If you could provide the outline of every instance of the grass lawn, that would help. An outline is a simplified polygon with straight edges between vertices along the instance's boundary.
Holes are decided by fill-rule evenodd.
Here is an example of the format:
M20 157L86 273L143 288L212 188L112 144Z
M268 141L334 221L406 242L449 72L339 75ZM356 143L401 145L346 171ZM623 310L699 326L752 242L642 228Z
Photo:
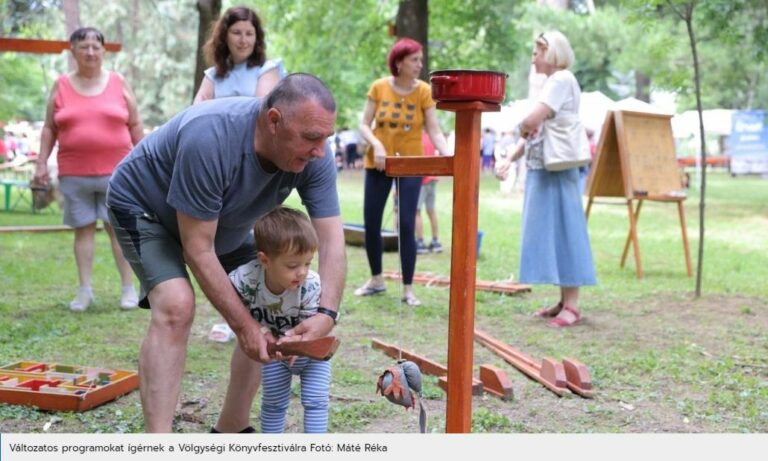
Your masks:
M490 396L473 398L473 431L537 433L672 432L768 432L768 192L768 182L754 177L733 178L717 171L708 176L703 297L693 297L695 281L686 275L676 206L646 202L638 225L645 278L637 280L631 255L625 268L618 268L628 224L625 205L595 204L589 226L599 285L582 290L583 324L563 331L552 330L530 315L537 308L557 301L557 287L535 286L531 293L514 296L477 292L476 326L534 357L574 357L588 365L596 392L594 400L568 395L560 399L479 345L475 346L475 364L491 363L505 371L514 386L515 399L505 402ZM95 303L84 313L72 313L67 308L77 284L70 232L50 233L0 233L0 363L35 360L67 364L137 369L138 350L149 319L147 310L119 311L119 280L104 233L98 233L94 272ZM447 364L448 289L420 286L416 290L425 305L415 308L401 307L398 283L389 282L386 294L358 299L351 293L370 276L364 250L348 246L348 270L342 320L335 332L343 342L333 361L330 430L334 432L416 432L417 416L374 395L376 377L394 361L369 346L374 337ZM212 325L220 321L216 312L200 294L175 428L181 432L205 432L215 420L223 399L232 344L215 344L206 338ZM496 179L484 174L481 181L479 229L485 232L476 274L480 280L501 280L517 274L522 196L501 196ZM144 425L137 391L85 413L46 412L27 407L0 405L0 432L40 432L49 423L48 432L142 432ZM453 181L444 177L438 184L438 205L444 253L419 256L416 271L449 275ZM362 223L362 171L344 171L338 179L344 222ZM442 432L445 426L445 396L432 377L426 377L424 396L429 415L429 431ZM58 213L0 212L0 226L60 224ZM692 189L686 207L689 240L695 269L698 244L698 191ZM290 411L288 432L301 432L301 406L295 398ZM399 270L396 253L385 253L385 270ZM253 408L253 423L258 428L259 398ZM298 197L292 196L287 203L299 207Z

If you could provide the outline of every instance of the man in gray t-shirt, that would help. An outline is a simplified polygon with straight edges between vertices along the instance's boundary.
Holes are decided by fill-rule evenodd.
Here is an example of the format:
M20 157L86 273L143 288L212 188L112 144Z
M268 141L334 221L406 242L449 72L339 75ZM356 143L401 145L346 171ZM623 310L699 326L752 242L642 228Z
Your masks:
M295 188L298 192L320 239L318 271L324 288L319 303L328 310L337 310L341 299L346 268L343 232L339 210L334 159L326 143L335 126L335 102L329 90L318 78L305 74L292 74L281 81L265 98L226 98L205 102L184 110L139 143L117 167L111 179L107 199L111 220L125 255L142 284L141 306L151 308L151 322L140 352L141 395L147 432L170 432L183 374L187 342L194 314L194 292L185 268L188 264L205 295L227 321L239 339L232 358L230 382L224 406L216 428L223 432L247 431L252 399L260 382L261 363L269 361L266 340L229 281L227 273L256 255L251 230L256 219L284 201ZM282 341L314 339L329 334L335 320L328 315L318 315L296 326Z

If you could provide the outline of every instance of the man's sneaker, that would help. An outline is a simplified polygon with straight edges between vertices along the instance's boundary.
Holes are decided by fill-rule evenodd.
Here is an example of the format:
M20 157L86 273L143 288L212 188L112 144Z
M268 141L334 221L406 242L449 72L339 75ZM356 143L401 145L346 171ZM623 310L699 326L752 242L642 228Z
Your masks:
M430 243L429 250L430 251L436 253L441 253L443 250L443 248L439 241L435 240L434 240Z
M138 296L133 286L127 286L122 288L122 292L120 304L120 308L126 310L134 309L138 307Z
M70 310L77 312L85 311L93 300L93 295L90 287L80 287L77 292L75 298L71 301L70 306Z
M417 254L424 254L429 253L430 249L424 244L423 240L418 240L416 244L416 248Z

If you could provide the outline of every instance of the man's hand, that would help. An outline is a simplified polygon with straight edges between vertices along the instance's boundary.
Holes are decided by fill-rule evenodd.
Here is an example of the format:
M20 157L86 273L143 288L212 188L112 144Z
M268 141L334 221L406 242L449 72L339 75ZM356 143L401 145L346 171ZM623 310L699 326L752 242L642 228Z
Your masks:
M256 361L263 363L268 363L273 359L268 355L267 346L268 342L276 342L271 333L263 334L258 323L253 323L240 331L236 332L239 345L241 349L247 356Z
M295 327L285 332L284 336L278 340L278 344L288 342L309 340L327 336L334 327L333 319L326 315L315 315L303 321Z

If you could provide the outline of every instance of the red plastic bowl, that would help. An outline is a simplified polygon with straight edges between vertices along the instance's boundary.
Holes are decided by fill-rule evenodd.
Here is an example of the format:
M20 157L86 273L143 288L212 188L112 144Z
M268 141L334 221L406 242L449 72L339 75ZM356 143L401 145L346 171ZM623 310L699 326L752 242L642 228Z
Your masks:
M504 99L507 73L483 70L439 70L431 73L430 77L432 93L432 98L437 101L481 101L493 103L502 103Z

